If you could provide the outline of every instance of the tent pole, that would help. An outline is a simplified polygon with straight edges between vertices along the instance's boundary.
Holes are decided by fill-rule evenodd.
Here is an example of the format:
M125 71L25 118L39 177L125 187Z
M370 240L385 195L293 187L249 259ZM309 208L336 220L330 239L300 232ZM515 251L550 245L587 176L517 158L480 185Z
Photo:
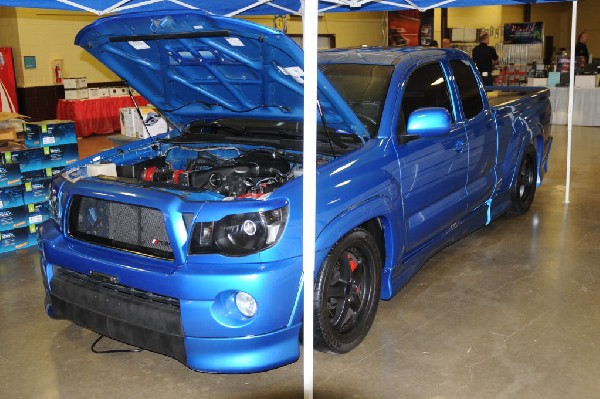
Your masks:
M304 60L304 109L303 174L303 257L304 295L303 304L304 308L303 325L303 365L304 399L312 399L314 386L313 349L313 291L314 287L316 214L316 139L317 129L316 125L317 115L317 48L318 26L318 1L303 1L303 38Z
M573 116L574 79L575 63L575 45L577 17L577 11L578 1L574 0L572 7L571 38L571 47L569 79L569 98L568 102L567 141L567 154L566 177L565 204L569 204L571 172L571 156Z

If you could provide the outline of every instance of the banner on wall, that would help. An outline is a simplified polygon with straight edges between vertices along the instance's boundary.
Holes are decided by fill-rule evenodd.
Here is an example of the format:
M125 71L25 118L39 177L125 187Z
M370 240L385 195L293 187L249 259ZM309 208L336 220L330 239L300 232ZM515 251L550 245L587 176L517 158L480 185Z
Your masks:
M0 112L8 112L17 113L18 111L17 97L15 75L12 52L12 48L0 48Z
M527 22L525 23L512 23L504 25L504 44L523 44L542 43L544 37L543 26L543 22Z
M388 45L393 46L405 45L412 46L418 46L420 43L419 37L421 21L421 16L419 10L406 10L404 11L396 11L388 13Z
M388 45L393 46L405 45L408 46L430 46L433 41L433 10L429 10L422 12L415 10L404 10L402 11L392 11L388 13Z

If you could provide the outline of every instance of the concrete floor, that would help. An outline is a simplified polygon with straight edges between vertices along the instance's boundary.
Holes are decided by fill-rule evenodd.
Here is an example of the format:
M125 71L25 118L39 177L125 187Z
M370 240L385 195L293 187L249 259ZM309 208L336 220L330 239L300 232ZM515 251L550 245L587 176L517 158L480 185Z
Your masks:
M343 356L315 353L315 398L598 398L600 394L600 244L600 128L574 128L571 204L563 206L565 187L566 127L554 126L555 145L551 154L551 167L544 184L538 191L531 210L525 216L500 219L441 252L429 261L413 280L391 301L381 303L373 328L365 341L351 353ZM43 312L43 291L35 250L0 256L0 390L2 398L301 398L303 394L302 359L294 364L267 372L250 375L216 375L197 373L171 358L149 352L94 355L89 348L98 335L65 321L52 321ZM101 348L123 347L118 343L108 340L101 343Z

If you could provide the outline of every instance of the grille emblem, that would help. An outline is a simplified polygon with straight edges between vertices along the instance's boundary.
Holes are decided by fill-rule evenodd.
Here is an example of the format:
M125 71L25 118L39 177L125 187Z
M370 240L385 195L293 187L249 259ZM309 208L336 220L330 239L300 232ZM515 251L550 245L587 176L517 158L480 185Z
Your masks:
M160 240L156 238L153 238L151 241L152 244L155 245L163 245L168 246L170 244L169 241L165 240Z

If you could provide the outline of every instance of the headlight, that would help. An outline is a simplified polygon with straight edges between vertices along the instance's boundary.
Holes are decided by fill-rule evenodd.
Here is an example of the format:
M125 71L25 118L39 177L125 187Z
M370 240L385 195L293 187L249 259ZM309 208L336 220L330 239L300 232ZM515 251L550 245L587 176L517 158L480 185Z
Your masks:
M57 190L55 187L51 187L51 191L49 201L49 207L50 217L53 219L60 225L59 208L58 201Z
M194 225L190 250L191 254L208 253L219 253L231 256L241 256L261 251L274 245L280 238L288 219L288 206L276 210L229 215L215 222L201 222Z
M62 213L61 207L65 205L66 199L66 193L63 192L59 194L60 190L59 191L60 184L55 186L54 181L51 186L49 202L49 207L50 217L56 221L59 226L62 226L61 220L63 211Z

